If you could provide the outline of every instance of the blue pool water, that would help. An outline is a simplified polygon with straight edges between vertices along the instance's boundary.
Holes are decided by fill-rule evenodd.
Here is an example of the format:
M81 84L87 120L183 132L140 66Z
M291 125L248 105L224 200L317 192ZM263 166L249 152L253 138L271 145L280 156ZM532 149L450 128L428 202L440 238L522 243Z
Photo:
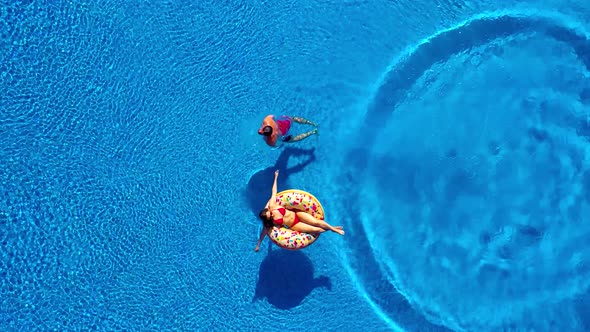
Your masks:
M590 4L579 1L349 1L321 2L107 1L77 2L59 1L3 1L0 8L0 330L5 331L398 331L590 331L590 165ZM253 250L261 227L256 215L268 198L274 170L280 169L279 189L296 188L311 192L323 203L329 223L344 226L347 235L326 234L306 250L290 252L264 242L258 254ZM320 123L320 135L283 149L268 149L255 131L268 113L299 115Z

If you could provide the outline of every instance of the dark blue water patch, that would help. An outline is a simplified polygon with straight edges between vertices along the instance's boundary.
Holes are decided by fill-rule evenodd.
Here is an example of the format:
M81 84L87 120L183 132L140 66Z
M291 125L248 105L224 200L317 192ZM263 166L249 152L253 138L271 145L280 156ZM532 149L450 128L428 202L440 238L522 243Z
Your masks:
M419 198L419 192L417 183L420 170L416 168L416 163L407 159L392 157L382 157L373 159L374 164L370 169L372 174L379 180L388 194L398 199L409 202L416 202ZM428 182L428 178L424 181Z
M281 249L273 249L269 246L269 251L267 255L260 265L258 281L255 289L254 300L265 299L271 304L277 308L286 310L298 306L314 289L319 287L331 290L332 287L330 278L326 276L314 277L314 268L310 259L302 251L289 251Z
M490 264L483 264L479 269L477 277L478 282L483 288L490 289L495 289L499 288L496 285L500 283L507 283L510 278L510 271L506 269Z
M580 92L579 97L580 101L584 104L586 105L590 105L590 87L586 88L585 88Z
M494 155L495 156L499 154L502 150L502 147L500 143L496 141L492 140L493 141L488 142L488 151L490 155Z
M590 171L585 171L582 176L582 183L584 190L582 196L583 194L583 198L586 202L586 203L590 204Z
M457 149L456 148L452 148L446 151L446 157L449 158L453 159L457 157L458 155Z
M580 199L578 199L568 208L567 213L567 217L571 222L579 224L583 224L584 222L585 217L582 213L583 198L581 196Z
M486 184L483 182L485 177L477 177L473 176L463 169L457 169L445 175L448 180L445 190L447 199L452 202L461 195L466 195L482 196L486 191Z
M546 18L532 16L524 17L502 16L498 17L486 17L472 21L460 27L445 31L433 37L417 47L413 52L402 59L386 76L373 99L366 116L364 127L360 132L371 132L367 129L378 130L385 124L398 103L404 99L407 92L426 71L435 64L446 61L455 54L487 44L496 39L516 34L529 32L544 33L550 37L570 45L587 68L590 68L590 42L586 37L572 29L562 26L559 22ZM361 144L372 144L372 136L364 136Z
M530 246L537 245L543 237L545 231L545 227L541 226L523 225L519 225L517 228L517 232L515 237L515 241L519 243L519 245L524 246Z
M577 31L558 25L552 24L543 24L541 27L545 29L545 33L550 36L557 40L565 43L571 46L574 50L578 57L585 65L586 69L590 70L590 45L589 41L585 36L581 36Z
M574 300L574 305L576 310L579 322L583 331L590 331L590 292L589 292L577 297L575 301Z
M504 245L505 246L500 246L497 250L497 256L505 260L511 260L513 257L513 251L511 247L512 246Z
M585 119L579 119L581 120L577 121L576 131L577 135L584 137L587 139L590 139L590 123Z
M366 135L360 135L357 141L357 145L351 145L347 153L348 157L347 166L344 170L343 175L347 180L351 181L358 181L357 177L365 172L369 164L370 159L372 159L372 156L369 150L364 146L360 142L365 139ZM359 173L354 172L353 170L363 170L363 172Z
M437 242L433 244L428 247L429 253L432 257L464 257L468 255L467 249L453 243L447 243L440 241L442 242Z
M491 232L487 231L482 231L479 236L479 240L480 244L485 245L489 244L491 241L493 237L493 235Z
M548 139L549 138L549 134L546 130L532 127L528 129L528 132L529 136L539 142L542 142Z
M315 161L315 149L307 149L287 147L280 154L274 166L262 170L251 176L243 193L245 199L255 216L258 216L259 212L265 205L270 198L273 180L275 171L279 169L280 175L276 185L281 188L292 188L290 177L295 174L300 172L308 165ZM297 162L294 166L288 167L290 158L298 158Z

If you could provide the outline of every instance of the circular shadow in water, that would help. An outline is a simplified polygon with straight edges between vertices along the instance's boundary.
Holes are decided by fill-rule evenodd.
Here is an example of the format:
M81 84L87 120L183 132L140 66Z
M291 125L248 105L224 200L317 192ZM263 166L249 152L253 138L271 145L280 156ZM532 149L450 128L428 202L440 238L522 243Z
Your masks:
M347 168L341 176L348 179L348 186L342 189L347 195L362 188L358 198L348 202L363 201L362 213L351 213L349 242L357 254L349 262L362 289L381 314L409 330L482 330L507 328L584 330L585 300L588 286L590 250L580 245L590 238L590 230L580 222L590 211L590 169L587 148L590 127L587 108L590 98L587 81L590 67L590 41L583 30L564 18L534 13L503 13L481 16L430 37L398 61L385 77L358 132L375 134L357 137L346 158ZM346 211L361 211L361 206L355 206Z

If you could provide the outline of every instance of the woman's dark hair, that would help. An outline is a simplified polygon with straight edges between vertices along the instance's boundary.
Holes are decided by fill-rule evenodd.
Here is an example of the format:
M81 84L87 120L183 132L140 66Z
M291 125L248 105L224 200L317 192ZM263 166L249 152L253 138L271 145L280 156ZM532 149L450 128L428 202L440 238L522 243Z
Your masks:
M273 130L271 126L265 126L263 129L263 135L266 136L270 136L272 134Z
M260 211L259 216L262 221L264 226L267 228L272 228L274 225L271 214L271 218L267 218L266 213L266 212L270 210L267 208L265 208Z

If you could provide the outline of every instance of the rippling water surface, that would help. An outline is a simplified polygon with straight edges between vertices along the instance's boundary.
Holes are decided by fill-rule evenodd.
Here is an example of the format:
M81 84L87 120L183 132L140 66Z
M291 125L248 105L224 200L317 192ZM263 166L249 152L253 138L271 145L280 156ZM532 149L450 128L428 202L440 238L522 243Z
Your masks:
M229 3L174 1L132 2L4 1L0 8L0 167L0 327L4 330L232 330L495 331L499 330L580 331L590 330L589 272L590 158L590 6L582 2L448 2L382 1ZM329 223L346 227L345 237L329 234L304 251L288 252L265 244L259 253L253 251L260 227L255 215L268 197L274 169L280 169L279 189L296 188L312 192L324 205ZM285 149L269 150L255 133L263 116L270 113L299 115L320 123L320 135Z

